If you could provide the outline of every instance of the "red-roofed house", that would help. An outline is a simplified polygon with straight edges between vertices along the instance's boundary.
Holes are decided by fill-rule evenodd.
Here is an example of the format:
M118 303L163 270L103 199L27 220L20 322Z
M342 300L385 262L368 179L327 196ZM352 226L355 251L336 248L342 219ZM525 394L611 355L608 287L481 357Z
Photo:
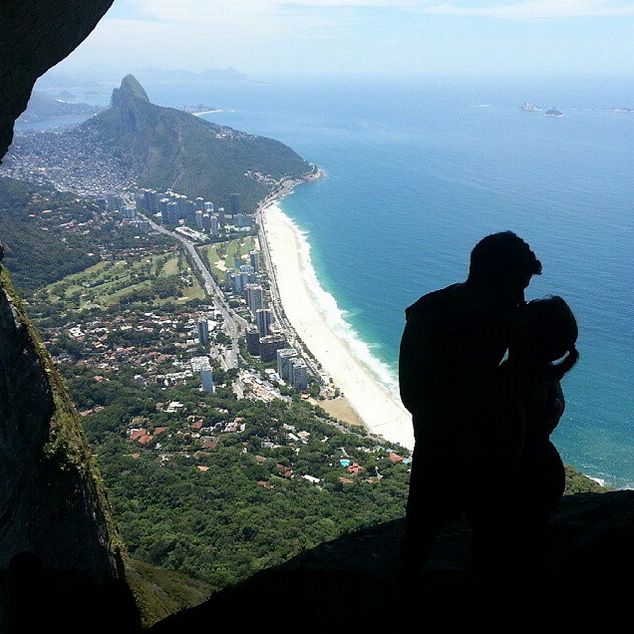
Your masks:
M130 440L134 441L138 441L143 436L147 435L147 430L143 428L139 429L131 430L130 435Z
M276 466L277 469L279 474L283 477L289 478L292 476L293 472L288 466L277 463Z
M403 461L403 458L399 455L391 451L390 456L390 461L394 464L399 463Z

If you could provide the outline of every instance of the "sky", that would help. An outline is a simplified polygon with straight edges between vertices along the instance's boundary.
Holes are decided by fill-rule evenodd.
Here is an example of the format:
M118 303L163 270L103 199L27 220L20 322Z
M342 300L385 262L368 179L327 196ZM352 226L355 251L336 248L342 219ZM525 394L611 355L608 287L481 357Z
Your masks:
M365 74L412 75L443 74L532 75L634 75L634 0L335 0L117 0L89 37L60 67L65 70L98 68L119 71L147 67L201 71L206 69L231 67L249 75L294 74Z

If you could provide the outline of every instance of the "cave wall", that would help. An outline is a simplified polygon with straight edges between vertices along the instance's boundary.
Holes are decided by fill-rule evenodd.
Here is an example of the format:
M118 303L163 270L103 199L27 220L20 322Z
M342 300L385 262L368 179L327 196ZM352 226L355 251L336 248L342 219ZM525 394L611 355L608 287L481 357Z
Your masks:
M112 4L113 0L1 0L0 5L0 111L0 161L12 142L14 121L26 108L34 84L37 78L63 59L84 40Z
M44 621L68 626L80 624L89 613L105 624L113 624L111 604L128 605L129 610L116 610L117 631L138 623L125 580L125 551L113 520L107 496L81 428L81 424L64 385L12 285L8 272L0 263L0 630L39 624ZM0 8L0 160L12 142L14 121L26 108L36 79L63 59L84 40L111 5L113 0L2 0Z
M0 569L6 569L16 554L27 552L35 554L48 569L93 571L101 578L118 578L123 572L122 546L113 521L108 502L77 414L54 364L24 312L24 305L15 295L7 271L0 264Z
M0 632L60 631L84 632L89 624L92 632L138 632L141 619L126 577L126 553L115 523L105 488L84 435L80 420L64 384L40 338L25 312L25 305L16 294L6 269L0 263Z

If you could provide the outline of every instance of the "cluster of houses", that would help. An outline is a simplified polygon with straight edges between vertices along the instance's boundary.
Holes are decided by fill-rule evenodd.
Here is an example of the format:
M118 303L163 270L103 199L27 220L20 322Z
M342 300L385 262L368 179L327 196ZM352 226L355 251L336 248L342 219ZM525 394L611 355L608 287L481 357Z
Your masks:
M89 127L85 127L80 130L62 134L53 134L40 132L16 136L12 147L3 161L0 171L2 175L25 181L48 185L53 184L59 191L72 191L81 196L103 195L111 191L121 190L134 184L134 169L132 163L118 156L107 147L98 131Z

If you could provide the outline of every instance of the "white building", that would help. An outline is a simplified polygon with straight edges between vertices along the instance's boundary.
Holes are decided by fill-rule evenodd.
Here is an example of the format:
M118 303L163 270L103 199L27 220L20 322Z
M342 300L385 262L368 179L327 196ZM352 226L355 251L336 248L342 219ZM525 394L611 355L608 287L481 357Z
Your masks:
M307 366L304 360L300 358L293 358L289 360L289 379L292 386L298 390L303 390L307 389Z
M260 252L255 250L254 250L249 253L249 258L250 264L254 269L255 273L260 273Z
M298 355L297 351L292 348L285 348L277 350L277 372L281 379L285 381L289 381L290 375L290 360L297 357Z

